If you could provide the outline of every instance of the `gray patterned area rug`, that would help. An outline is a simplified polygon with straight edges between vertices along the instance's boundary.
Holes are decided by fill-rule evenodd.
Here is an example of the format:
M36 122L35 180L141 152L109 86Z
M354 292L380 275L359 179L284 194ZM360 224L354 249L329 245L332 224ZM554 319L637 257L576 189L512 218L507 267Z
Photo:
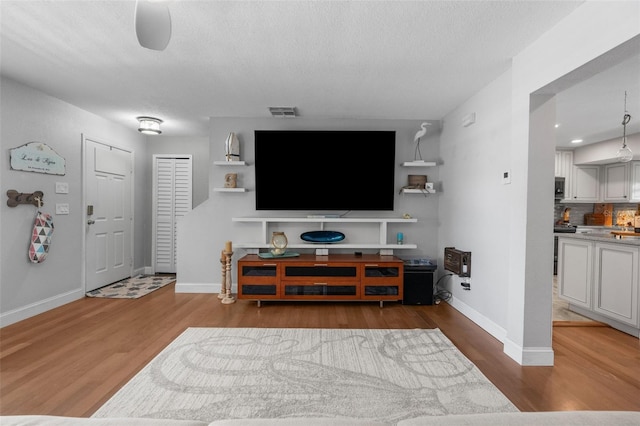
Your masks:
M176 276L172 274L164 274L160 275L141 275L133 277L87 292L86 296L90 297L105 298L120 298L135 299L146 295L167 285L176 281Z
M437 329L386 330L382 329L285 329L263 328L189 328L170 344L97 411L92 417L134 417L188 419L209 422L222 419L315 417L348 417L393 423L416 416L494 412L518 412L517 408Z

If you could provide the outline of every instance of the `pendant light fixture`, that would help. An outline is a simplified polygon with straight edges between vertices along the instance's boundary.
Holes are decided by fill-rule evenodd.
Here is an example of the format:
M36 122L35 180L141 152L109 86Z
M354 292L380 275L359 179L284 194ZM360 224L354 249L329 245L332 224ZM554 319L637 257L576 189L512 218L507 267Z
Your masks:
M617 154L617 158L619 162L630 162L633 158L633 154L631 150L627 146L626 141L626 126L630 121L631 117L627 110L627 93L625 90L625 95L624 108L625 110L622 121L623 129L622 147L618 150Z
M138 131L144 134L153 135L158 135L162 133L160 128L160 124L163 123L163 120L157 118L145 116L141 116L136 118L139 122Z

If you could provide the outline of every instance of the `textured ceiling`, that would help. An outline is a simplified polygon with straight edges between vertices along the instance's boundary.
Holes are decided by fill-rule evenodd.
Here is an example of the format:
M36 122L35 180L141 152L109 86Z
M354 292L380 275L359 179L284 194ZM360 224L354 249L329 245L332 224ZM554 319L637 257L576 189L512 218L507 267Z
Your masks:
M172 37L167 49L161 52L140 48L134 32L134 1L1 1L0 6L0 73L122 125L135 128L137 115L150 115L164 119L164 135L208 135L208 117L269 117L268 106L296 106L300 116L312 118L378 118L438 120L508 69L511 58L577 8L582 1L172 1L167 2L172 18Z

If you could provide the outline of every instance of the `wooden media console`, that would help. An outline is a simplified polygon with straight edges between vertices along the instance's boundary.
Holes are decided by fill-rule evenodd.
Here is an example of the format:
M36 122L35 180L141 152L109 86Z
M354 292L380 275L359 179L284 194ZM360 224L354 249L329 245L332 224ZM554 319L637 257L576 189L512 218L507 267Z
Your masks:
M365 301L378 301L382 308L384 301L401 301L403 297L403 261L394 256L364 254L360 256L349 254L334 254L323 256L303 254L298 257L276 258L264 259L250 253L237 261L238 275L238 299L256 300L259 307L264 300Z

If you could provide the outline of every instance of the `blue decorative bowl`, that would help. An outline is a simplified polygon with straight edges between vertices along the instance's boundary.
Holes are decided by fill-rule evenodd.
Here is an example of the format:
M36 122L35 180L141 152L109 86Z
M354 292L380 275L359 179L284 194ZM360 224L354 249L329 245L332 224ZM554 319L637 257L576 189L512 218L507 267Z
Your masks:
M303 241L314 243L336 243L344 240L345 236L343 233L335 231L310 231L301 234L300 237Z

